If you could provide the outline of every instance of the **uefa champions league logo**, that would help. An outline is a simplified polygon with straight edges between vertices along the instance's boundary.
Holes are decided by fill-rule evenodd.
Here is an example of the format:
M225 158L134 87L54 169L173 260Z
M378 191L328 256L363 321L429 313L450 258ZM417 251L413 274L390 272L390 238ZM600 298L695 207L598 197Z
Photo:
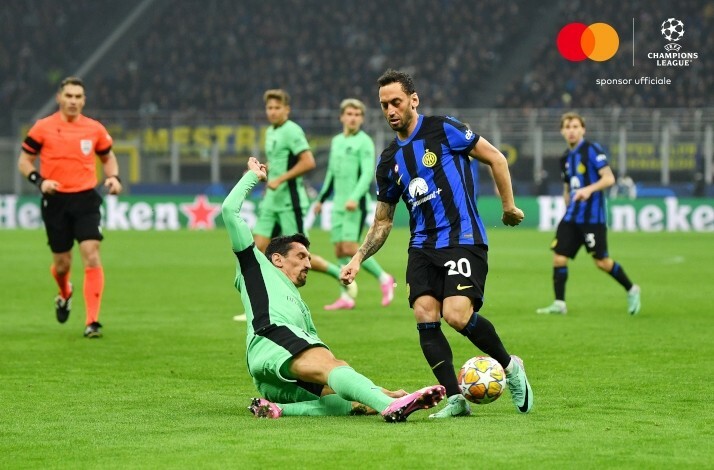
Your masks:
M661 23L661 33L670 43L664 46L664 49L668 52L678 52L682 46L676 42L683 38L685 32L684 27L684 23L680 20L673 18L669 18Z
M671 17L663 21L660 26L660 32L666 41L670 41L664 47L664 52L647 52L648 59L655 61L656 67L690 67L699 58L698 52L682 50L683 46L678 43L685 36L685 25L681 20Z

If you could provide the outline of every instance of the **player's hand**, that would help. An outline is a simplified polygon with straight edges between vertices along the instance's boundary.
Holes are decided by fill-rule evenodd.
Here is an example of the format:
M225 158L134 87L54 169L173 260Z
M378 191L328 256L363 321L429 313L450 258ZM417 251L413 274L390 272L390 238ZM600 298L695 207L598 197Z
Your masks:
M340 278L341 282L345 285L351 284L354 280L360 269L360 263L353 259L349 263L341 268L340 274Z
M322 203L318 201L314 204L313 209L314 214L320 214L322 209Z
M502 222L506 225L510 226L514 226L519 225L524 218L524 214L522 210L514 206L511 210L504 210L502 217Z
M274 190L278 188L282 183L279 178L278 178L268 181L267 186L269 189Z
M357 202L352 200L348 200L345 204L345 210L350 211L355 211L357 208Z
M108 189L108 193L114 195L121 193L123 187L120 181L115 177L106 178L103 186Z
M40 186L40 193L47 194L51 195L56 193L60 186L60 184L58 181L49 179L44 179Z
M592 191L586 187L585 188L581 188L575 191L575 193L573 197L574 201L578 202L583 201L587 201L591 195Z
M253 157L249 157L247 165L248 165L249 170L254 172L261 181L265 181L267 178L267 169L266 165L259 162L257 158Z

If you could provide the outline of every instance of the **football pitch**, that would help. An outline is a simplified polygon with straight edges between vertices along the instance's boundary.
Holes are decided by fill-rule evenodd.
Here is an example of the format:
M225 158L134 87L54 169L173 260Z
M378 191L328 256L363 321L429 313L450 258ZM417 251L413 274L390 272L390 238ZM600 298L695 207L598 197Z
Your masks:
M225 231L109 232L101 249L106 281L101 319L105 337L94 341L83 338L82 266L75 248L73 311L66 325L56 323L52 303L56 289L49 273L50 254L42 231L0 231L2 310L0 329L0 468L578 468L701 468L714 466L713 345L714 233L610 233L610 253L642 288L642 312L636 317L628 316L625 292L612 278L598 271L583 251L570 266L567 316L541 316L533 311L552 302L550 234L522 229L490 229L490 270L483 314L493 322L510 353L522 356L536 397L533 411L527 415L517 414L507 392L493 404L472 406L472 417L434 422L424 410L413 414L406 423L388 424L374 416L257 420L245 409L256 392L245 366L245 324L232 321L233 315L244 312L233 283L235 261ZM376 258L399 281L396 298L390 307L381 308L378 283L364 271L358 277L360 293L356 310L337 313L321 309L339 294L335 281L313 272L301 293L310 307L320 335L336 355L383 387L410 391L436 382L421 352L403 280L408 232L396 228ZM457 366L479 352L459 334L445 326ZM312 230L313 252L334 260L327 233Z

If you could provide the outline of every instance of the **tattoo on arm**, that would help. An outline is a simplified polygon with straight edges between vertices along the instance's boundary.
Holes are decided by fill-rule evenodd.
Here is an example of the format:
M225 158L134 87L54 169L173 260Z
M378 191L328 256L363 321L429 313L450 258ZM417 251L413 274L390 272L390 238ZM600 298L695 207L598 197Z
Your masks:
M396 204L390 204L378 202L376 207L374 223L370 228L363 243L359 249L362 256L362 262L374 254L382 247L388 236L392 228Z

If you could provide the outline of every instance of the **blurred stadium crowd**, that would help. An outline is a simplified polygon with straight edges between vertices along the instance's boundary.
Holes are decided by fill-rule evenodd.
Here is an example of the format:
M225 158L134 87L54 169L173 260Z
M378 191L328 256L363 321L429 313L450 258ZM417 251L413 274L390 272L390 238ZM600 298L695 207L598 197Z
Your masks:
M460 0L415 0L408 2L293 0L206 0L155 0L121 40L85 74L89 96L88 108L142 111L191 111L212 112L262 108L261 93L269 87L284 87L292 93L296 109L334 109L344 96L354 96L372 103L376 77L387 67L404 69L414 74L424 105L431 107L593 108L612 107L710 107L714 98L714 36L707 34L714 18L714 1L686 0L678 2L633 0L624 2L547 0L542 2L483 0L477 3ZM66 3L49 0L5 0L0 11L0 102L5 112L0 134L9 135L12 109L35 110L47 102L60 78L76 72L125 17L144 0L75 0ZM560 27L571 21L592 22L607 21L620 33L619 61L569 63L560 57L554 42ZM685 50L699 52L699 59L683 74L681 69L659 69L640 52L632 68L632 23L635 19L638 51L661 51L664 44L657 25L675 13L685 23ZM673 86L596 86L595 77L669 76L679 74ZM485 89L498 91L491 95L478 94ZM508 62L523 62L519 69Z
M507 92L499 96L497 106L502 107L568 107L589 108L612 107L686 107L690 108L712 106L714 98L714 36L708 33L714 23L714 2L698 0L683 0L676 3L657 1L627 0L620 2L609 0L579 1L561 1L557 10L559 28L568 22L579 21L588 24L601 21L607 22L619 32L620 45L618 55L624 57L633 57L633 19L635 23L635 67L629 60L614 60L598 63L588 61L575 63L563 61L554 45L557 30L543 36L534 53L528 72L520 78L510 82ZM700 57L684 74L682 69L658 68L655 61L646 59L646 52L664 52L665 41L660 32L661 22L674 16L685 24L685 34L682 40L683 51L697 52ZM672 86L647 85L638 87L630 86L612 86L604 89L595 84L595 78L654 77L675 77Z

